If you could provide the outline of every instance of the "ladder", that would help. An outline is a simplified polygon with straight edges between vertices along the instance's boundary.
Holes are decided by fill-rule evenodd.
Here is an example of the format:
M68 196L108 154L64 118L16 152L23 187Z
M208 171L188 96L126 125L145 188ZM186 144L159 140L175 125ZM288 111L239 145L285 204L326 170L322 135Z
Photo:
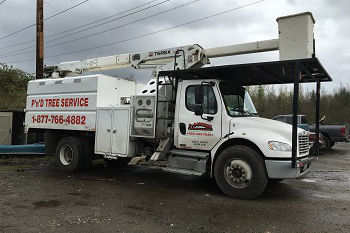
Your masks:
M151 159L157 160L159 157L163 157L171 150L173 143L173 133L175 113L176 95L177 95L178 79L174 77L164 76L161 81L160 76L158 73L156 80L156 97L155 120L155 132L154 143L155 147L154 154ZM183 68L186 69L185 62L185 50L176 50L174 57L174 71L177 66L177 58L178 54L182 53L183 61ZM160 95L160 88L163 86L171 86L170 99L167 94L168 88L164 88L164 95ZM160 123L163 123L165 130L163 130L164 134L157 132ZM164 112L159 111L162 104L164 107ZM159 145L157 147L158 141Z

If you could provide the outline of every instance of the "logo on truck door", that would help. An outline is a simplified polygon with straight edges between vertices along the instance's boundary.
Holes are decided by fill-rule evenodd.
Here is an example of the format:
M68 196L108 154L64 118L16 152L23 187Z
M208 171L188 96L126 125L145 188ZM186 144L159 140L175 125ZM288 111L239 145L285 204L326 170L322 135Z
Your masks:
M207 124L202 122L195 122L197 123L189 124L188 129L189 130L193 130L208 131L213 131L212 125L211 124Z

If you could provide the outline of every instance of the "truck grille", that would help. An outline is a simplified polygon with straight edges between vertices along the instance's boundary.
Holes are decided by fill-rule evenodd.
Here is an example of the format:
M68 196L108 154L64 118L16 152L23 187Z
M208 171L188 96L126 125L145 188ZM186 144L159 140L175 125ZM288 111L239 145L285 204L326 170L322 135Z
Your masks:
M309 136L307 135L299 135L299 154L305 154L309 153Z

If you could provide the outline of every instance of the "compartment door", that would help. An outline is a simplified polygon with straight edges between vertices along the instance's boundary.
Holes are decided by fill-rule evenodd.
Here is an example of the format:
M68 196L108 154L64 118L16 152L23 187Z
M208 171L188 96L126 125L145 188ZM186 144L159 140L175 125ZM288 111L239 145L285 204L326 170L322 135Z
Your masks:
M96 153L105 153L110 154L111 152L111 135L112 129L111 125L112 121L112 110L110 109L98 109L97 112L96 134L95 149Z
M0 145L11 145L12 133L12 116L13 116L11 112L0 112Z
M113 124L112 135L112 152L113 154L126 155L128 154L129 134L129 109L117 109L113 111L113 121L112 126Z

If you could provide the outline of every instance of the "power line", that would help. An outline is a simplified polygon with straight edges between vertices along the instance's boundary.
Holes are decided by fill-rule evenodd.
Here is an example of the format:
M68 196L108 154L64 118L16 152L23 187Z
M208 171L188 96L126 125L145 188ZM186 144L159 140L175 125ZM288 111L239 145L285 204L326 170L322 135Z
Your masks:
M133 40L152 35L160 33L166 31L181 27L201 21L215 17L228 13L260 3L266 1L264 0L260 0L254 2L237 7L229 9L229 10L222 11L208 16L203 17L184 23L180 24L170 27L155 31L128 38L126 39L117 41L110 43L92 47L85 49L77 50L70 52L63 53L49 56L45 57L48 58L59 57L72 54L88 51L104 47L106 47L117 44ZM33 61L33 59L27 59L27 60L8 62L7 63L11 64L16 63L20 63L24 62Z
M91 25L114 17L122 14L127 12L141 7L152 3L160 0L153 0L136 6L120 12L114 14L100 19L83 25L73 28L63 31L48 35L47 38L52 37L58 35L60 35L67 32L73 31L77 29ZM172 0L167 0L169 1L160 2L162 3L157 4L155 5L160 5L166 2L170 1ZM137 11L136 13L138 13ZM110 22L112 22L111 20Z
M145 17L139 19L131 22L127 23L114 27L104 30L87 35L63 42L54 44L46 47L44 48L50 48L69 43L83 39L98 35L121 28L126 26L152 18L169 12L187 6L196 2L201 1L199 0L193 0L193 1L179 5L170 9L162 11L152 15ZM3 54L0 54L0 56L7 56L5 57L15 56L28 53L35 51L36 50L33 50L22 52L21 51L35 47L36 46L28 46L30 47L23 48L18 50ZM59 39L65 38L67 36L63 36L52 40L47 41L47 43L55 41ZM74 34L75 34L84 31L86 29L75 32ZM73 34L69 34L69 35L73 35ZM163 3L167 1L162 2Z
M43 20L45 21L55 17L68 11L75 8L88 2L89 1L91 0L87 0L83 1L73 6L59 12Z
M4 0L0 2L0 5L7 1L8 0Z
M48 43L54 41L64 38L68 37L66 36L71 36L82 32L85 31L101 26L114 21L118 20L142 11L152 8L161 4L163 4L170 1L171 0L165 0L165 1L158 3L148 7L142 9L135 12L130 13L126 15L111 20L94 26L84 29L81 30L64 36L47 41ZM195 1L199 1L201 0L197 0ZM158 15L160 14L159 12Z
M79 26L66 30L59 32L47 35L46 37L45 35L45 39L51 37L72 31L76 30L77 29L91 25L105 20L122 14L127 12L141 7L152 3L160 0L153 0L136 6L120 12L114 14L89 23ZM0 50L18 46L19 45L27 44L28 43L34 42L37 40L28 40L30 41L26 41L10 45L4 47L0 47ZM22 48L24 49L28 48L27 46L26 48ZM18 49L17 51L19 51Z
M115 19L110 20L106 22L80 30L70 34L66 35L50 40L46 41L46 43L50 43L50 42L65 38L79 33L85 31L95 28L114 21L124 18L129 16L146 10L160 5L170 1L172 0L166 0L161 2L147 7L130 13L126 15L124 15ZM0 54L0 56L7 56L7 57L11 56L15 56L20 54L24 54L30 52L32 52L32 50L24 52L20 52L31 48L35 48L35 45L31 46L29 46L13 51L2 54ZM130 9L125 11L130 11ZM19 52L21 53L16 53ZM12 54L14 55L9 55Z
M87 2L91 0L86 0L84 1L79 3L73 6L59 12L49 17L44 19L44 21L46 21L55 17L66 12L75 8L81 5L86 3ZM2 37L0 37L0 40L4 39L16 34L32 27L36 25L37 24L33 24L29 25L21 29L6 35Z

